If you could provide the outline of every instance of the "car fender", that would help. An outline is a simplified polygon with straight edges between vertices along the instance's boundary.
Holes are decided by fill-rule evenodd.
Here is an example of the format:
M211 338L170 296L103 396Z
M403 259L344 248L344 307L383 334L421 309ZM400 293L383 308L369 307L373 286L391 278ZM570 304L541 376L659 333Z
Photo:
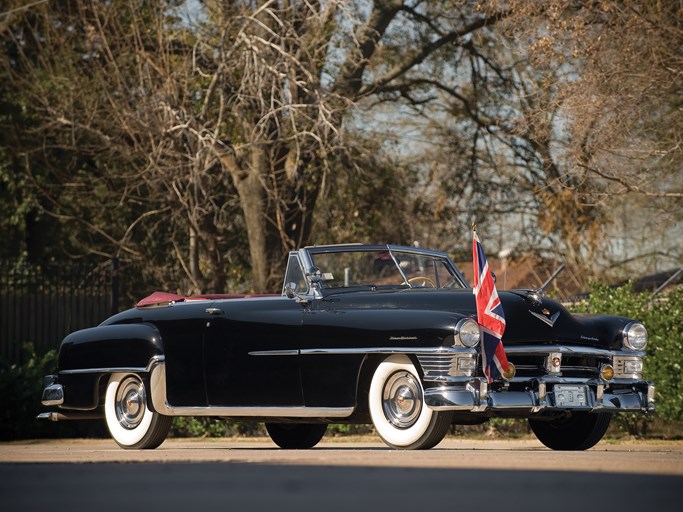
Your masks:
M59 372L74 370L132 368L146 368L152 357L163 355L163 347L160 333L153 324L140 323L142 324L126 324L106 325L80 330L68 335L61 344L59 355Z
M60 405L61 409L92 410L98 407L110 374L119 372L138 373L147 381L151 363L163 358L163 349L161 337L155 326L151 324L130 324L103 325L74 332L64 339L60 347L57 379L63 390L63 401Z

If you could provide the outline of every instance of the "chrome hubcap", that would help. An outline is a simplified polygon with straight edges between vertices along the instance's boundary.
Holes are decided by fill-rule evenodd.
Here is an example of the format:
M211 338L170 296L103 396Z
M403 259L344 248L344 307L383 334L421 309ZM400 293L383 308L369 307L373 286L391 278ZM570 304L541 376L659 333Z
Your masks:
M144 387L141 381L135 377L128 377L120 383L116 395L115 405L117 418L122 427L129 429L133 429L137 427L143 419L146 409L145 402L146 404Z
M384 385L382 400L383 409L387 420L395 426L403 429L408 428L416 422L420 414L422 407L422 390L419 383L412 374L406 371L393 373Z

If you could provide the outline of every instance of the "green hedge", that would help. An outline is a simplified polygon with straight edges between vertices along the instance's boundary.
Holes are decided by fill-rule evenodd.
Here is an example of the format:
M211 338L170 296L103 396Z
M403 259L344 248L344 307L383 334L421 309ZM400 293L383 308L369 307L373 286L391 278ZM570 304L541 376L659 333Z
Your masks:
M103 437L107 434L104 422L80 421L55 422L35 419L37 415L45 410L41 405L43 377L54 372L57 366L57 354L54 349L42 355L37 355L32 344L28 343L22 346L22 360L27 362L23 364L12 364L0 359L0 398L2 405L0 409L0 440L65 437Z
M610 314L624 316L641 321L648 330L649 338L644 366L644 378L654 382L656 387L655 415L625 414L616 415L617 423L630 434L643 437L647 436L653 423L683 423L683 383L681 379L681 370L683 363L683 289L677 289L665 296L658 296L651 300L651 293L634 293L631 282L621 287L611 287L599 284L593 284L589 299L576 307L574 312L585 312L593 314Z

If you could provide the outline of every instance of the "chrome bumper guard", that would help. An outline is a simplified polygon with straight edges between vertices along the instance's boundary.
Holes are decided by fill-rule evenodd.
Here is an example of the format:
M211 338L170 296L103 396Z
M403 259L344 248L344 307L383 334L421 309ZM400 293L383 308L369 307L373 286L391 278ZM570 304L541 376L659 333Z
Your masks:
M44 378L42 398L41 402L45 406L61 405L64 401L64 394L63 385L55 383L57 377L52 375Z
M454 385L426 388L424 397L426 405L433 410L447 410L477 412L525 411L531 413L555 410L586 410L592 412L652 412L654 408L654 384L643 381L636 381L631 386L611 389L609 383L593 380L556 378L548 379L538 379L529 382L529 389L525 391L508 390L494 391L490 390L486 380L476 378ZM555 384L580 384L588 386L588 394L585 406L564 406L556 404L553 388Z

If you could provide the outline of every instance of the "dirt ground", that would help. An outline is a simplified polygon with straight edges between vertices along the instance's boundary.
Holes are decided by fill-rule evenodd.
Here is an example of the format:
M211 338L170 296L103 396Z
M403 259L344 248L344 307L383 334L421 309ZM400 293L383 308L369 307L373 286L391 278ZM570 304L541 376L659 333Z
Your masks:
M35 463L162 462L221 462L290 465L440 468L452 468L567 471L683 475L683 441L636 441L602 442L590 450L582 452L560 452L549 450L535 440L487 440L447 439L434 449L425 451L393 451L374 438L332 438L326 438L312 450L283 450L276 447L270 440L261 438L170 439L155 450L122 450L111 440L38 440L0 443L0 463L13 462Z

